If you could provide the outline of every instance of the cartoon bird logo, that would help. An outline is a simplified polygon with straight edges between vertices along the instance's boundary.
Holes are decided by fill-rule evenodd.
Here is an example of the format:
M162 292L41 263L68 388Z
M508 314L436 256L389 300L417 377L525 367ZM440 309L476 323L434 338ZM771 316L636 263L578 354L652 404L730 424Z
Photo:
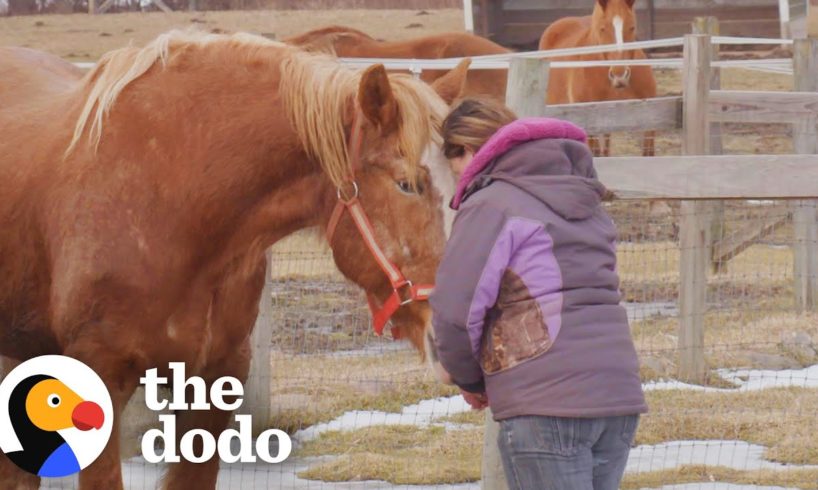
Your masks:
M48 375L39 374L26 377L13 388L8 402L8 415L15 433L22 446L22 451L9 452L5 454L18 466L27 471L42 477L63 477L79 472L82 468L74 450L58 431L75 428L81 431L100 430L105 422L104 412L98 403L84 400L59 379Z

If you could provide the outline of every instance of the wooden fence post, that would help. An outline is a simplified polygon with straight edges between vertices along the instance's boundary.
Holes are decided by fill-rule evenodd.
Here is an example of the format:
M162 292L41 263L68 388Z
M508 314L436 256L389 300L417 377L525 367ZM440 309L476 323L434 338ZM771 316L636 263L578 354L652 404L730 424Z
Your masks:
M506 95L506 105L510 108L520 117L541 117L545 115L545 104L549 73L549 62L540 59L530 58L514 58L510 62Z
M799 311L815 311L818 307L818 201L812 200L792 202L794 230L794 284L796 304ZM794 90L804 92L818 92L818 39L801 39L795 41L793 57L794 69ZM794 148L796 154L818 154L818 134L816 130L818 123L816 116L812 115L803 119L793 126Z
M269 427L271 414L271 380L272 375L270 354L273 328L272 321L273 316L272 291L272 261L271 252L269 248L266 253L266 263L265 282L259 305L259 311L251 337L252 359L248 379L245 385L245 399L242 411L253 416L253 432L255 436Z
M511 60L508 73L508 79L506 97L506 104L520 117L540 117L545 115L546 102L546 96L549 74L549 63L545 60L529 58L516 58ZM491 411L487 409L485 419L481 490L507 490L508 488L497 441L500 426L493 420Z
M718 249L717 244L725 238L725 201L712 201L710 203L712 220L710 226L710 237L708 255L711 261L713 272L718 272L726 267L728 261L721 261L714 252ZM693 34L702 34L712 36L721 35L718 18L712 17L695 17L693 25ZM719 155L723 154L722 125L718 122L710 123L710 138L709 155ZM721 69L711 67L710 90L721 90ZM719 59L719 46L711 44L711 62Z
M708 257L710 226L709 214L712 209L708 204L701 201L682 201L681 206L680 253L680 280L679 299L680 319L678 340L679 360L679 377L686 382L703 383L706 375L704 352L704 315L706 310ZM708 35L687 35L684 40L683 95L683 155L706 155L709 148L709 124L708 110L710 79L711 41Z

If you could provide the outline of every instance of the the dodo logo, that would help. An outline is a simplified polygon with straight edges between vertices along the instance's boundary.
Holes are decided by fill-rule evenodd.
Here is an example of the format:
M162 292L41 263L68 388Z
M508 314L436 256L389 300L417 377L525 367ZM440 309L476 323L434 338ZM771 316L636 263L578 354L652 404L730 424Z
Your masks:
M104 384L97 374L83 363L68 357L52 355L34 358L21 364L10 372L0 383L0 448L10 460L25 471L44 477L62 477L74 474L91 464L102 452L111 434L113 423L113 411L110 396Z

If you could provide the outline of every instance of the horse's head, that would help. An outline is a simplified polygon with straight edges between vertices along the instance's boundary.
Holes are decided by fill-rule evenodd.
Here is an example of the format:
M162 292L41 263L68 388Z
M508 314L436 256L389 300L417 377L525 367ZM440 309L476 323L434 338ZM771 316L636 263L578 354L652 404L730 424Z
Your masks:
M619 46L618 51L605 53L604 58L608 60L621 60L630 58L633 53L624 51L623 47L624 43L633 42L636 38L636 17L633 7L635 0L597 0L592 16L592 34L595 38L596 44L615 44ZM630 84L631 68L627 66L611 66L608 72L609 80L614 88L625 88Z
M407 338L422 354L426 355L424 339L432 318L427 299L453 217L448 205L454 190L454 176L441 150L440 125L450 102L462 91L468 64L464 63L431 86L405 75L388 75L382 65L374 65L361 74L355 97L348 105L346 138L351 172L340 184L328 225L328 237L337 268L367 292L376 330L382 328L385 321L391 319L393 336Z

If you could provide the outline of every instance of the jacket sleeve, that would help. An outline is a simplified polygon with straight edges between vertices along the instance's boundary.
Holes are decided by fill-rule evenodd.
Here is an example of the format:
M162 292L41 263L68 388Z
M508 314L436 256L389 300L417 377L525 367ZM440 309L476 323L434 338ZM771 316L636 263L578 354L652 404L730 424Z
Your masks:
M480 345L486 313L496 303L502 276L510 261L513 245L505 230L507 219L502 211L484 204L462 209L457 215L450 238L436 276L436 285L430 301L433 312L433 324L439 361L459 387L470 392L482 392L484 388L483 374L479 360Z

